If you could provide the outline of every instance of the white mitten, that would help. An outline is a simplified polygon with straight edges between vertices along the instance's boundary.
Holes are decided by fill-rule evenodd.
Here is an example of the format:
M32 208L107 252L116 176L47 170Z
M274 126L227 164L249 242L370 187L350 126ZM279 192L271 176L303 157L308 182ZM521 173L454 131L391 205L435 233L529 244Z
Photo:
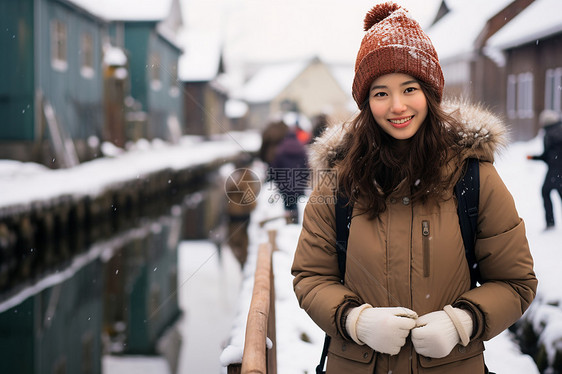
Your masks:
M460 343L465 346L469 343L469 339L472 333L473 323L471 315L465 310L447 305L443 311L438 311L426 314L418 318L416 326L412 331L412 342L417 353L427 357L440 358L447 356L456 345Z
M374 308L368 304L363 304L362 306L351 309L346 320L346 329L351 338L357 343L361 345L366 344L377 352L393 355L398 354L401 348L405 343L406 338L409 334L410 330L416 326L417 313L409 309L401 307L380 307Z

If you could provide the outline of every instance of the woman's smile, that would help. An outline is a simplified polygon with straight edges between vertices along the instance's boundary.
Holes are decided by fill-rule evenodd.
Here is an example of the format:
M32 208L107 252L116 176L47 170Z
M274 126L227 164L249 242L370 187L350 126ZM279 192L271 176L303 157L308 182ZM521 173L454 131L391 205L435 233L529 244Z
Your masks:
M411 116L409 116L396 119L391 119L387 120L392 124L393 127L398 128L403 128L409 125L414 117L413 115Z

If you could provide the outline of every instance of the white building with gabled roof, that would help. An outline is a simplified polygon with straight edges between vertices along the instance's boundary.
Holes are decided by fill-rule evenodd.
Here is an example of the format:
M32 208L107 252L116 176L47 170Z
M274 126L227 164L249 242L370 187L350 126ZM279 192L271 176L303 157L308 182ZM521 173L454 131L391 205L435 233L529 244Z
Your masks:
M342 87L347 77L353 76L353 67L347 68L352 72L344 75L342 67L337 72L318 58L314 57L310 59L271 64L262 67L250 78L242 88L235 92L233 96L246 102L249 108L248 117L248 123L251 128L263 129L269 121L281 118L286 112L298 112L307 117L311 118L319 114L326 114L335 120L348 120L353 113L350 109L351 93L351 80L348 87Z

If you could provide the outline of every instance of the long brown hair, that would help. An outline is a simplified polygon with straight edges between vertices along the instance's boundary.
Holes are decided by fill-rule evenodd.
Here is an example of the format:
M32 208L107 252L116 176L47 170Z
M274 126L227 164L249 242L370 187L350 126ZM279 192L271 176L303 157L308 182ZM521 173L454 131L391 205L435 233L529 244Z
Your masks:
M374 218L386 209L385 199L402 180L406 180L412 192L410 200L426 202L429 197L438 197L451 186L451 173L443 173L443 168L451 158L459 155L458 134L457 130L460 126L457 121L443 111L436 94L424 81L418 81L426 97L428 108L428 113L421 127L409 141L407 152L399 148L400 143L381 129L372 116L368 101L366 100L357 116L348 124L350 128L343 142L341 157L337 164L337 171L339 191L349 197L350 203L354 203L361 194L364 207L370 218Z

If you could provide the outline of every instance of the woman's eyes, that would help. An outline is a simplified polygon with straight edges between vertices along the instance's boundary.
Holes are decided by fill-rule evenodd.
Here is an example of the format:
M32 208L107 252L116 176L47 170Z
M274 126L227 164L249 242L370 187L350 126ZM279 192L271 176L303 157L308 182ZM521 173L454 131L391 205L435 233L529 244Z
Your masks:
M388 96L388 93L383 91L378 91L380 92L375 92L373 95L373 97L381 97ZM411 87L407 87L404 91L404 93L412 93L418 90L418 88L413 86Z

